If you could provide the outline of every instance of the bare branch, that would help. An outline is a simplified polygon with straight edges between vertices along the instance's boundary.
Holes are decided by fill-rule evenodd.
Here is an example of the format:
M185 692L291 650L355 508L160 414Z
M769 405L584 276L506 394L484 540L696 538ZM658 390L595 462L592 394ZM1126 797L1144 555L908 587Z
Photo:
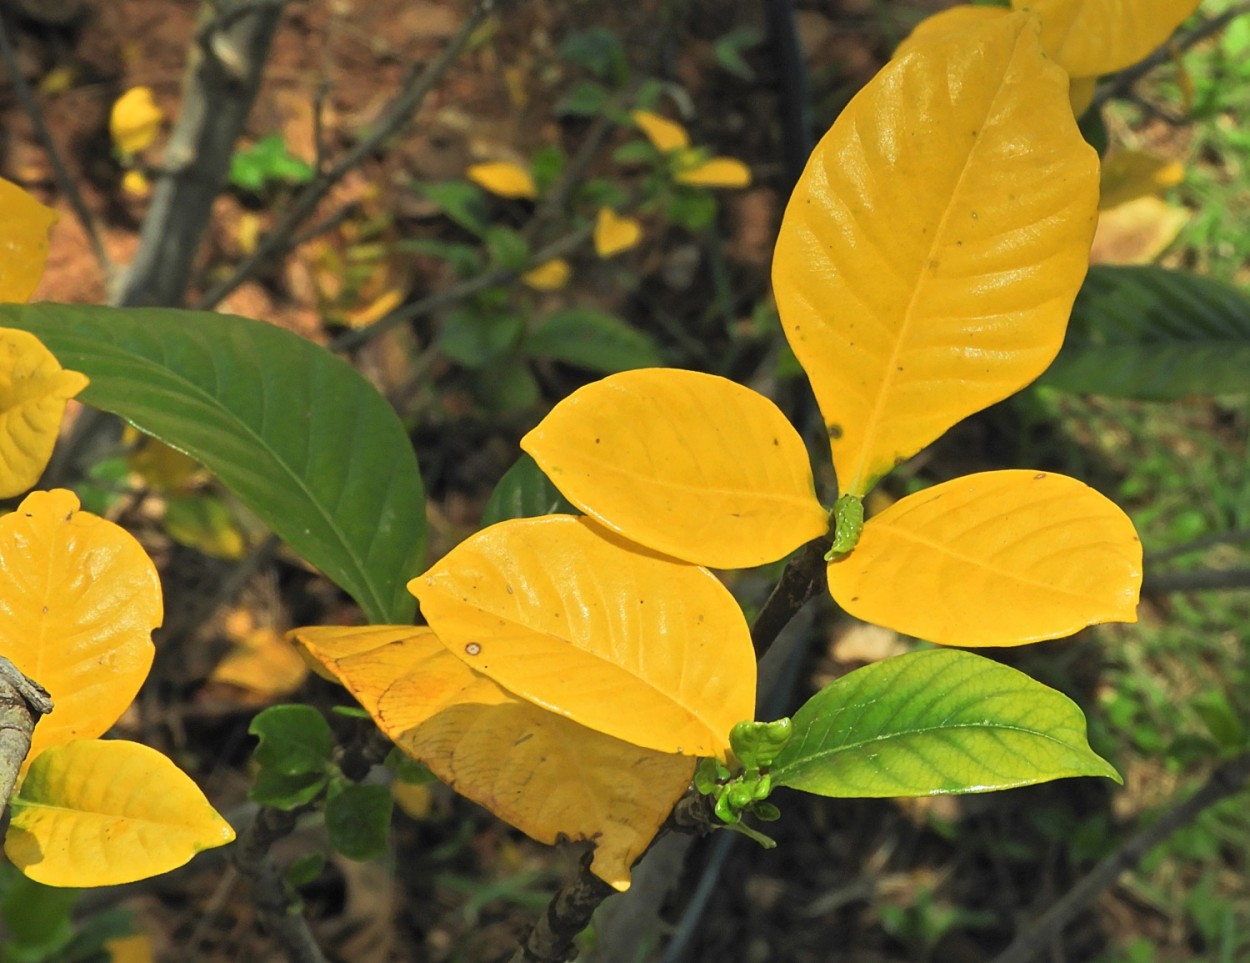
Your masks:
M1242 569L1212 569L1178 572L1167 572L1156 575L1148 575L1143 584L1142 593L1146 595L1158 595L1176 592L1250 589L1250 569Z
M25 676L9 659L0 656L0 812L7 804L21 767L29 751L34 727L40 717L52 712L53 704L48 693L41 685Z

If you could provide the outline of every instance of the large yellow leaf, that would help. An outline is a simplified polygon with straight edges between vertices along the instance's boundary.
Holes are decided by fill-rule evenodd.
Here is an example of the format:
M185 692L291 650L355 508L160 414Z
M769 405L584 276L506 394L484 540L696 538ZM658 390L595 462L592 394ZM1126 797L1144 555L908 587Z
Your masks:
M866 522L857 547L828 567L829 590L839 605L858 618L936 643L965 646L1012 646L1069 635L1090 624L1112 621L1134 622L1142 575L1142 548L1131 522L1118 507L1083 483L1061 475L1024 470L972 474L908 496Z
M645 748L688 755L726 757L731 726L753 716L756 663L745 620L732 595L707 570L659 556L620 540L587 519L555 515L499 523L464 541L429 571L408 583L427 621L446 647L461 660L518 696L588 727Z
M969 29L984 25L988 21L997 20L1007 15L1009 11L1000 6L960 4L934 13L917 23L910 34L896 47L893 55L896 59L912 52L923 42L946 37L951 34L960 34Z
M773 402L753 391L718 376L674 369L640 369L614 375L582 388L561 402L520 443L570 502L626 538L684 561L719 568L744 568L772 562L828 530L827 512L816 499L807 451L800 437Z
M53 713L40 719L34 731L30 759L48 747L104 733L130 704L149 671L154 653L150 632L162 621L162 595L156 569L138 542L119 526L80 510L76 495L60 489L30 494L15 511L0 520L0 652L50 692L56 706Z
M12 497L25 491L37 482L51 456L67 401L88 385L88 379L82 373L63 369L57 360L35 336L25 331L0 328L0 497Z
M1096 217L1099 166L1094 151L1080 138L1067 97L1067 77L1041 54L1032 18L1013 13L919 46L914 54L892 61L854 98L816 148L789 202L781 227L773 267L774 288L787 337L810 378L828 428L841 492L862 495L884 473L968 415L1015 392L1041 373L1059 350L1073 300L1083 278Z
M638 748L581 726L513 696L451 655L430 630L408 626L382 626L359 629L316 627L296 630L292 635L318 662L333 672L404 752L423 762L444 781L539 841L591 840L596 844L592 871L618 889L628 888L630 869L688 785L695 764L691 758Z
M48 233L57 216L55 212L39 203L27 193L0 177L0 302L25 302L35 290L43 273L48 251Z
M1141 60L1166 41L1175 29L1197 8L1199 0L1013 0L1013 7L1033 11L1042 21L1042 46L1054 60L1074 77L1093 77L1118 71Z
M12 819L4 845L8 858L31 879L52 886L92 887L127 883L167 872L188 862L199 851L229 843L236 837L231 827L212 807L193 781L161 753L140 744L123 741L79 740L49 749L34 760L17 794L11 799Z

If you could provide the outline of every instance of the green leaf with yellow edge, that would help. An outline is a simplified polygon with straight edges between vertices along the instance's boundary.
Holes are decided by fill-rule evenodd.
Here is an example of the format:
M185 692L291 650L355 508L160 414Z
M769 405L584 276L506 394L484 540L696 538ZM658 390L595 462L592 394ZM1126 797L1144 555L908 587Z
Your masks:
M653 553L617 538L588 519L568 515L501 522L466 540L410 585L428 622L446 647L467 665L523 699L616 738L656 751L726 758L729 732L734 724L754 714L756 663L746 622L734 598L709 571Z
M1108 499L1079 481L1057 474L1013 469L968 475L905 497L866 522L855 550L828 565L829 590L838 604L855 617L939 644L965 646L1011 646L1067 636L1091 624L1113 621L1135 622L1142 575L1142 546L1128 517Z
M923 45L912 55L891 62L854 98L814 151L789 201L772 264L774 287L786 336L811 381L829 432L841 493L863 496L886 471L934 440L962 418L1017 391L1043 371L1060 348L1069 311L1083 277L1096 219L1099 161L1081 138L1068 102L1068 77L1042 54L1030 16L1010 14Z
M33 759L48 747L103 734L131 703L150 669L154 653L150 632L162 623L163 612L161 588L156 569L138 542L124 528L79 509L79 500L71 491L37 491L26 497L16 511L0 518L0 581L4 586L4 606L0 616L0 653L50 692L56 711L38 720L28 758Z
M1165 42L1182 22L1197 9L1199 0L1013 0L1013 7L1035 13L1041 20L1043 49L1073 77L1083 78L1113 73L1140 61Z
M5 840L5 855L29 877L47 885L85 887L118 885L165 873L188 862L199 851L229 843L236 837L231 827L212 807L193 781L161 753L140 744L123 741L79 740L43 751L34 761L11 804L12 818Z
M614 531L649 548L692 563L727 569L751 567L775 561L805 542L828 532L828 516L815 495L808 453L798 434L770 399L726 379L702 373L672 369L643 369L616 374L582 388L558 404L520 443L571 503Z
M0 328L0 497L7 498L24 492L37 482L51 456L67 401L88 385L88 379L80 373L63 369L58 361L34 335L24 331Z
M594 731L517 698L451 655L430 629L407 626L378 626L362 628L310 627L290 633L302 648L338 678L406 754L426 764L440 779L537 840L550 844L562 839L594 841L594 873L619 890L628 889L630 867L641 854L689 783L695 763L692 758L642 749Z
M772 784L832 797L897 797L993 791L1075 776L1103 776L1121 782L1114 768L1088 747L1085 718L1079 707L1063 694L1040 684L1023 673L974 654L950 650L926 650L892 658L849 673L816 694L792 716L794 733L770 769Z
M0 177L0 302L25 302L34 292L42 276L48 253L48 232L57 219L56 213L38 202L27 193L8 181Z

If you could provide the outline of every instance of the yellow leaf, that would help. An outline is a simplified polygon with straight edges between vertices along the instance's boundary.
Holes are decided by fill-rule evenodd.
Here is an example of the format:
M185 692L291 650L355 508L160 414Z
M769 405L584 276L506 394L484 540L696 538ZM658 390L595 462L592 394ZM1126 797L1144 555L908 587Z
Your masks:
M1014 13L918 48L913 55L892 61L853 99L813 153L786 208L773 265L774 290L789 343L810 378L827 426L841 492L862 495L887 471L937 438L957 421L1019 390L1046 369L1062 342L1070 309L1085 272L1097 205L1097 156L1081 137L1069 106L1067 77L1041 54L1031 17Z
M636 219L619 215L609 207L602 207L598 212L593 237L596 253L601 258L608 258L634 247L640 242L642 232L641 225Z
M1139 151L1122 150L1115 153L1104 160L1101 175L1099 209L1105 211L1139 198L1158 195L1167 188L1177 185L1184 179L1184 168L1180 163Z
M676 150L688 148L690 144L688 134L683 126L657 114L643 110L633 110L630 117L656 149L662 153L668 153Z
M521 275L521 280L530 287L542 291L559 290L567 284L571 276L571 267L565 259L557 258L546 262Z
M406 287L394 286L385 291L367 305L346 315L347 326L353 329L359 329L373 324L389 314L404 302L406 295Z
M188 455L149 436L144 436L130 425L123 430L122 444L135 446L126 459L131 471L139 475L148 487L165 494L187 491L209 476L207 471L196 461Z
M391 785L392 796L396 805L408 816L414 820L419 821L428 818L432 810L432 803L433 799L430 785L416 785L396 780Z
M445 646L463 662L516 695L595 730L645 748L688 755L726 757L731 726L753 716L756 662L745 620L731 593L710 573L611 538L607 531L580 517L553 515L498 523L465 541L407 587L420 601L422 612Z
M1131 522L1118 507L1083 483L1061 475L1023 470L975 473L908 496L866 522L857 547L828 567L829 590L838 604L857 618L940 644L964 646L1014 646L1069 635L1088 625L1110 621L1135 622L1142 574L1142 548Z
M1141 60L1165 42L1179 25L1197 8L1199 0L1012 0L1013 8L1030 10L1040 18L1042 27L1041 41L1044 50L1074 78L1094 77L1118 71Z
M114 104L110 116L110 135L115 148L124 156L131 156L140 153L152 144L156 137L165 116L156 104L150 88L141 86L128 89Z
M63 369L55 358L34 335L23 331L0 328L0 497L12 497L25 491L37 482L51 456L67 401L88 385L88 379L80 373Z
M687 562L719 568L745 568L772 562L829 529L827 513L816 497L806 445L778 408L764 396L718 376L674 369L640 369L614 375L581 388L559 404L520 442L562 493L579 508L627 539Z
M11 799L12 819L5 841L5 854L27 877L50 886L90 887L122 884L165 873L188 862L199 851L230 843L236 834L212 807L193 781L162 754L143 745L124 741L79 740L45 750L34 760L17 794Z
M218 497L208 494L189 494L169 497L166 502L163 524L167 533L176 541L211 557L232 560L240 560L247 551L247 541L227 505Z
M750 169L742 161L728 157L714 157L691 168L679 171L674 176L675 181L694 186L734 188L748 187L751 182Z
M1101 264L1149 264L1154 262L1174 240L1191 216L1187 209L1168 203L1156 197L1148 196L1138 198L1101 213L1091 252L1091 262Z
M309 674L309 667L300 652L289 644L284 637L268 626L248 632L221 660L211 674L212 681L233 685L254 695L263 701L276 700L290 695L300 687Z
M34 758L47 747L103 734L130 704L148 672L153 658L151 631L162 622L162 595L156 569L138 542L121 527L81 510L73 492L58 490L31 493L14 512L0 519L0 581L4 586L4 607L0 615L0 653L50 692L56 710L37 722L29 758Z
M525 168L511 162L490 162L471 165L466 171L466 178L489 192L508 199L536 199L538 195L537 187L530 172Z
M155 957L149 936L145 933L136 933L111 939L105 941L104 947L109 955L109 963L155 963Z
M910 34L896 47L893 56L898 59L912 52L928 41L949 39L950 35L967 36L970 29L982 26L987 22L997 20L1007 15L1009 11L1002 7L967 4L960 4L934 13L917 23Z
M426 764L442 780L539 841L592 840L595 845L593 872L619 890L628 888L630 866L645 849L692 776L694 759L638 748L589 729L516 698L451 655L430 630L406 625L353 629L318 627L295 630L291 635L323 665L331 669L403 751Z
M1097 77L1070 78L1069 99L1074 115L1079 118L1083 116L1093 102L1097 87Z
M151 186L146 176L140 170L132 169L125 172L122 179L122 191L129 196L141 199L148 197L151 192Z
M48 232L57 219L56 213L38 202L24 191L4 179L0 179L0 302L25 302L35 290L43 273L48 251Z
M77 70L74 66L63 65L52 69L41 79L38 85L39 92L46 96L55 96L73 88L78 81Z

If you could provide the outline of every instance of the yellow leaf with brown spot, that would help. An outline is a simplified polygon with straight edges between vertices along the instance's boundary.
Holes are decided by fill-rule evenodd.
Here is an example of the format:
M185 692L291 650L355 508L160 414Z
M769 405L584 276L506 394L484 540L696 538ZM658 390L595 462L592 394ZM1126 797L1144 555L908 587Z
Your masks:
M5 840L5 854L27 877L50 886L90 887L122 884L165 873L185 864L199 851L227 844L236 837L232 828L212 807L193 781L160 752L133 742L88 739L51 747L35 759L11 802L12 819Z
M137 541L121 527L80 509L75 494L61 489L31 493L16 510L0 519L0 580L4 585L4 605L0 615L0 653L49 691L56 709L39 720L34 731L30 759L51 746L103 734L131 703L150 668L154 652L150 633L162 622L162 591L155 567Z
M63 369L58 361L34 335L24 331L0 328L0 497L12 497L25 491L37 482L52 454L67 401L87 386L89 380L81 373Z
M754 715L756 662L747 626L736 600L709 571L656 554L620 539L584 517L551 515L501 522L467 539L407 587L420 600L422 612L445 646L468 666L533 704L621 740L661 752L726 758L731 726Z
M862 496L887 472L967 416L1014 393L1046 369L1062 344L1070 309L1085 274L1096 217L1099 160L1077 129L1068 98L1068 77L1041 52L1034 17L1009 14L926 43L913 54L892 61L853 99L812 154L786 208L773 263L774 290L787 339L810 379L827 427L841 493Z
M688 148L690 144L688 133L682 125L652 112L643 110L633 110L630 117L656 149L662 153Z
M535 199L538 195L537 187L529 170L517 164L503 161L474 164L467 169L465 175L469 181L498 196L510 199Z
M526 285L536 290L545 291L558 290L566 286L571 276L571 267L563 257L547 261L531 270L522 274L521 279Z
M1142 547L1129 518L1108 499L1079 481L1053 473L1013 470L967 475L906 497L865 523L857 546L828 566L829 591L838 604L854 617L939 644L959 646L1013 646L1069 635L1089 625L1110 621L1135 622L1142 575Z
M597 255L602 258L608 258L634 247L639 243L642 235L641 224L634 218L619 215L609 207L603 207L598 211L593 236L594 245Z
M595 846L592 871L619 890L628 888L630 870L686 788L693 773L694 759L642 749L586 728L515 697L450 654L430 629L407 626L378 626L359 629L320 627L297 629L290 635L341 681L404 752L428 766L441 780L539 841L592 840Z
M126 157L140 153L153 143L164 120L164 112L156 105L152 90L145 86L132 87L121 95L114 104L110 116L109 130L112 141L119 153Z
M7 180L0 178L0 303L18 303L27 301L37 287L44 270L48 251L48 232L57 219L56 213Z

